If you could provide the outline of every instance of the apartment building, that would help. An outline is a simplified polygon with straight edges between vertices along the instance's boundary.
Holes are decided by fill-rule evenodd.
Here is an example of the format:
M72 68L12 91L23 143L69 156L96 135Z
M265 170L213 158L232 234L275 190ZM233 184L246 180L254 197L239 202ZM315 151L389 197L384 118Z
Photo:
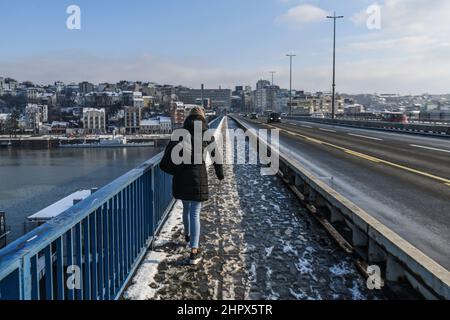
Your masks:
M125 106L124 111L125 129L127 133L132 134L137 133L140 129L140 123L142 116L142 109L143 108L134 106L132 107L126 107Z
M100 109L90 108L83 108L83 115L82 120L84 128L86 133L96 134L105 133L106 131L106 113L104 108Z

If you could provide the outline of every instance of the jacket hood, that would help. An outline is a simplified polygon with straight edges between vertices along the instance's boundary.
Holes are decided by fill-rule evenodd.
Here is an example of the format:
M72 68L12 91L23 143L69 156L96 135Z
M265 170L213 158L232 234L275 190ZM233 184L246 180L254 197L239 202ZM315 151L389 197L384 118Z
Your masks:
M194 125L196 121L201 121L202 123L202 131L204 132L208 130L210 128L209 127L206 121L202 116L198 115L189 115L185 120L183 127L185 129L192 133L194 132Z

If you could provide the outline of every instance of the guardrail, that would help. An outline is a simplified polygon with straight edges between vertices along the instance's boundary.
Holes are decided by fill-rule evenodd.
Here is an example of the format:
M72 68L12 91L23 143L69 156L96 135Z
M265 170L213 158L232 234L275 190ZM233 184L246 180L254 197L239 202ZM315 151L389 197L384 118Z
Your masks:
M0 299L26 300L81 299L105 300L117 298L121 293L130 276L147 249L173 202L171 192L171 177L162 172L157 165L163 155L158 155L138 168L131 171L95 193L56 218L27 234L0 251Z
M23 236L0 251L0 300L103 300L118 299L162 225L174 202L172 195L172 178L160 170L158 165L163 155L161 153L93 194L54 219ZM211 125L221 119L216 118Z
M406 124L375 121L360 121L356 120L330 119L317 118L302 116L287 116L283 119L302 121L317 123L361 128L379 130L400 132L427 135L446 137L450 137L450 126L446 125L436 125L414 124Z
M387 285L393 288L406 282L413 288L422 294L426 299L450 299L450 272L369 214L331 188L304 168L298 161L283 154L279 154L280 164L279 174L292 190L322 222L323 226L329 226L335 231L344 225L351 229L351 233L343 239L355 256L369 264L379 266ZM248 129L246 125L235 117L231 117L243 128ZM259 139L259 143L266 145L268 150L272 151L269 145Z

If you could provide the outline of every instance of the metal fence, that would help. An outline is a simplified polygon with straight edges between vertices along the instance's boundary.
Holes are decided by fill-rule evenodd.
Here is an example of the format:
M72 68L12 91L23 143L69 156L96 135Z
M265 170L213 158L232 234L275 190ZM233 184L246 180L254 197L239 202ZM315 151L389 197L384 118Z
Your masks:
M378 121L370 121L350 120L334 119L336 120L329 119L298 116L288 116L284 119L310 122L333 125L337 125L351 127L379 130L401 132L418 134L439 136L446 137L450 137L450 125L412 124L393 123Z
M51 221L32 231L0 251L0 299L67 300L81 299L103 300L118 298L162 223L173 202L171 187L172 178L159 169L158 164L162 156L161 154L119 178Z

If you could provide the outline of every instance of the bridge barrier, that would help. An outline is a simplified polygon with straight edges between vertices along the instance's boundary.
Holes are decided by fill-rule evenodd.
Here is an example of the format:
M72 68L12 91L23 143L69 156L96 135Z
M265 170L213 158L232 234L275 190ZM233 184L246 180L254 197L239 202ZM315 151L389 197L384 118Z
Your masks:
M125 174L69 209L54 219L26 234L0 251L0 300L107 300L119 298L164 222L174 203L172 195L172 177L161 171L158 165L164 154L160 153L137 168ZM210 125L218 123L221 118L216 118Z
M311 122L332 125L336 125L369 129L389 131L409 133L425 135L429 135L445 137L450 137L450 125L436 125L414 124L409 124L395 123L376 121L360 121L356 120L332 119L317 118L302 116L287 116L283 119Z
M345 237L344 241L350 245L350 251L355 257L364 261L369 265L376 265L380 267L386 285L391 287L402 286L406 283L427 299L450 299L450 272L390 229L374 218L368 213L334 190L308 171L296 160L279 153L280 165L279 174L282 178L307 206L318 216L325 219L325 224L331 225L334 230L339 229L339 226L345 225L351 230L351 234ZM244 130L249 128L236 117L232 117ZM258 139L259 144L266 145L267 149L274 152L264 141Z

